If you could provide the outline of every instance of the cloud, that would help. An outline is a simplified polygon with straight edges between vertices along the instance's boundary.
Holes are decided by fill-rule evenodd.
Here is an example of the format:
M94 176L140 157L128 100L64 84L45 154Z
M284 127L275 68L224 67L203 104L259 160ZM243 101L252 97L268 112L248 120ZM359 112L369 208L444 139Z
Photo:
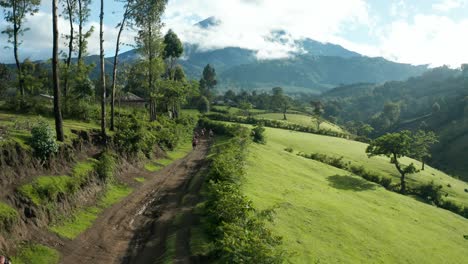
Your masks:
M259 58L273 58L284 57L297 49L290 41L285 44L272 42L267 39L274 30L284 30L289 33L291 39L298 39L307 37L326 42L332 39L352 26L368 27L370 23L367 4L362 0L349 0L345 1L335 0L322 1L318 0L292 0L288 1L278 0L225 0L221 1L201 0L196 1L178 0L169 1L165 16L166 29L171 27L185 41L199 44L206 49L212 49L221 47L232 46L255 50ZM207 30L192 26L198 21L210 16L214 16L223 20L220 25Z
M388 58L394 58L401 62L417 64L430 64L433 66L438 66L446 64L455 67L459 66L462 63L468 62L468 38L467 34L460 34L468 29L468 19L457 21L445 16L429 15L416 15L411 22L401 20L391 23L380 39L380 51L382 55Z
M21 62L25 59L36 60L46 59L52 57L52 41L53 37L52 30L52 17L50 13L46 13L41 11L33 16L29 16L26 21L25 27L30 29L19 38L23 41L19 51L19 55ZM115 51L115 46L118 30L114 27L108 25L104 25L104 46L106 57L113 56ZM88 53L92 55L99 54L99 23L92 21L85 25L84 29L89 29L92 25L94 28L94 32L88 41ZM14 61L12 46L8 42L8 37L4 34L0 34L0 42L3 50L0 54L0 62L13 63ZM65 44L68 42L63 35L68 33L70 29L69 22L62 17L59 17L58 22L59 31L61 35L59 42L60 48L64 52L67 48ZM121 42L128 44L133 44L135 32L126 31L121 38ZM4 20L0 20L0 32L9 25ZM75 31L79 25L74 25ZM6 45L8 47L3 49Z
M468 2L467 0L442 0L438 2L433 4L432 7L433 10L443 12L447 12L457 8L459 8L467 4Z

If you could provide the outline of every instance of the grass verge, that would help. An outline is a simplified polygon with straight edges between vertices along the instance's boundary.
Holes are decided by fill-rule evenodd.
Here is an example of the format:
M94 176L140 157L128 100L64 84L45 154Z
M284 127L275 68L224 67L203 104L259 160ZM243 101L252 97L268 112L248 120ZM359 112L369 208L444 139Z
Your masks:
M12 258L12 263L17 264L55 264L59 262L60 255L58 251L54 249L38 244L30 244L22 247L16 256Z
M98 217L101 212L105 209L120 201L131 193L132 189L128 187L121 185L109 185L107 190L103 197L97 206L93 206L81 209L77 211L68 219L66 219L50 227L51 231L63 237L70 239L74 239L81 233L90 227Z

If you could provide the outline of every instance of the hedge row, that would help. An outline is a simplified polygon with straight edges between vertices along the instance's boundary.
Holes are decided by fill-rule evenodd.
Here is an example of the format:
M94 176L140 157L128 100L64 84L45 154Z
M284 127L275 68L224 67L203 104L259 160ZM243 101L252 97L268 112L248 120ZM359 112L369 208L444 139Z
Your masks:
M378 184L389 190L395 189L395 186L391 184L392 180L389 178L367 170L362 165L360 166L352 165L351 162L347 162L343 161L343 157L335 157L329 156L325 154L315 153L307 154L301 153L296 154L305 158L311 159L330 165L337 168L349 171L367 180Z
M362 165L360 166L352 165L351 162L347 162L343 161L343 157L333 157L325 154L315 153L308 154L298 153L297 155L306 158L315 160L335 167L341 169L349 171L367 180L378 184L389 190L397 192L399 191L399 184L392 184L392 180L389 178L367 170ZM434 182L421 185L415 188L408 189L407 194L415 195L432 204L441 208L445 209L462 216L468 219L468 207L465 207L453 201L443 199L442 186L440 185L435 185Z
M249 142L249 130L238 125L227 125L205 119L201 119L200 125L212 129L217 133L231 137L227 142L213 148L207 180L207 199L203 206L206 222L206 230L214 242L210 255L223 263L284 263L286 254L280 247L282 243L282 238L274 235L266 223L273 221L273 210L258 210L253 207L252 202L241 192L241 181L245 173L244 166L247 146Z
M262 124L267 127L277 128L290 130L309 133L318 134L336 137L345 138L349 138L349 134L338 132L331 130L321 129L317 130L315 127L289 123L283 121L266 119L261 119L250 116L251 117L229 115L217 113L212 113L207 115L207 117L213 120L224 121L238 123L250 124L253 125Z

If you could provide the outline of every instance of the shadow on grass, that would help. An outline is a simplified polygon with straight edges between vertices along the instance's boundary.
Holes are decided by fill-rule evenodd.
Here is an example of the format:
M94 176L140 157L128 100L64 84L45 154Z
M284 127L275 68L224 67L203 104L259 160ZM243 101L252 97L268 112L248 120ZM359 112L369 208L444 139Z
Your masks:
M330 176L327 178L329 182L329 185L337 189L346 190L359 191L374 190L376 187L376 185L368 182L365 180L350 176L344 175L333 175L335 176Z

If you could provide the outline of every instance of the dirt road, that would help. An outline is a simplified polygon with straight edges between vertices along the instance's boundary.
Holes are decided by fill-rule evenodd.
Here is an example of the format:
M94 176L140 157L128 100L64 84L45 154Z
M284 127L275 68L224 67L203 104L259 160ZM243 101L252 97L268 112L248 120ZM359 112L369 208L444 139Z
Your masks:
M203 180L203 171L206 165L205 159L208 149L208 142L203 142L198 147L184 158L174 162L160 171L151 175L144 183L125 199L102 213L91 228L72 241L66 242L60 249L62 257L61 262L65 264L91 263L95 264L106 263L136 263L140 264L151 263L159 263L170 257L179 263L190 263L190 251L189 247L190 233L189 227L193 219L192 210L196 203ZM175 245L176 251L173 255L168 253L168 240L176 221L182 221L184 228L177 232L177 237Z

